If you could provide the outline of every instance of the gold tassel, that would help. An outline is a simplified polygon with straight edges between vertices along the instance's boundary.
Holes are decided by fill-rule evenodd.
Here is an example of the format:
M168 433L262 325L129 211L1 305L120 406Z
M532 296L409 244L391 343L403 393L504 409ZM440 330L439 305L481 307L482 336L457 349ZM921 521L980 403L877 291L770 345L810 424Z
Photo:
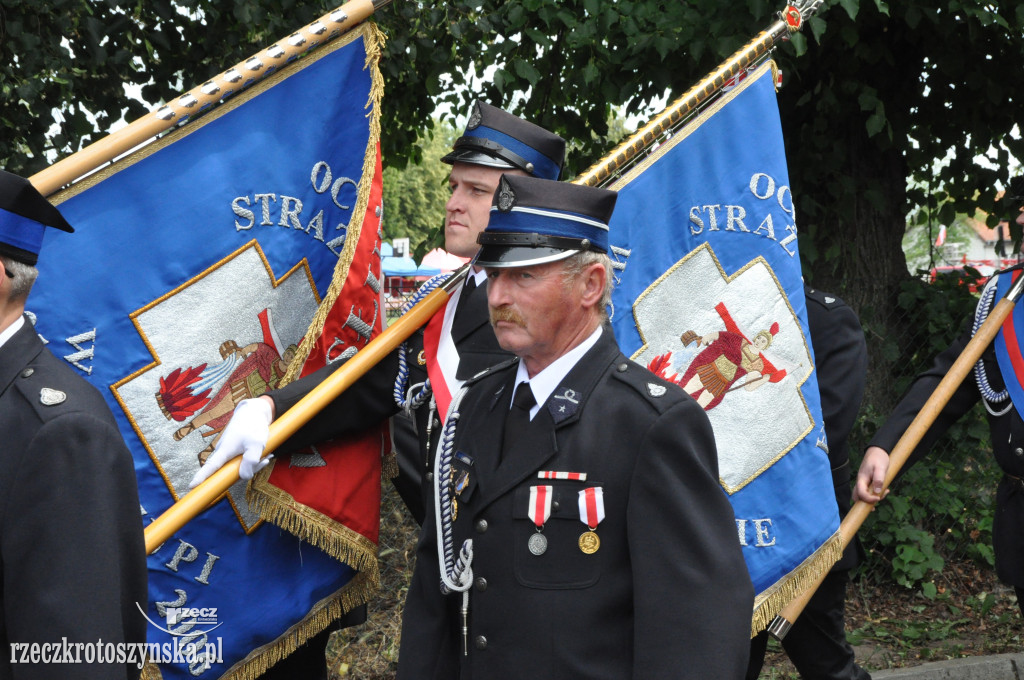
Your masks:
M377 574L377 545L359 533L348 528L316 510L295 501L290 494L267 483L264 489L256 490L250 485L246 497L251 507L259 516L301 539L323 550L332 556L360 571Z
M789 574L756 597L752 616L751 637L755 636L767 627L779 612L798 595L818 582L842 556L842 536L837 531L832 537Z

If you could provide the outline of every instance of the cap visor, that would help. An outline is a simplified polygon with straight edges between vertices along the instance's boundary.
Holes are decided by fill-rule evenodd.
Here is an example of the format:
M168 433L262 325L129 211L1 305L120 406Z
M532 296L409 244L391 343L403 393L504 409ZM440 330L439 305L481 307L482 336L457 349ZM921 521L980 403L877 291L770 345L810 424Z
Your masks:
M523 267L542 264L562 260L580 252L579 250L566 250L548 247L533 247L494 245L482 245L474 261L475 266L497 268Z
M459 149L451 152L443 157L441 161L447 164L451 164L458 162L504 169L517 169L514 165L485 153L470 149Z

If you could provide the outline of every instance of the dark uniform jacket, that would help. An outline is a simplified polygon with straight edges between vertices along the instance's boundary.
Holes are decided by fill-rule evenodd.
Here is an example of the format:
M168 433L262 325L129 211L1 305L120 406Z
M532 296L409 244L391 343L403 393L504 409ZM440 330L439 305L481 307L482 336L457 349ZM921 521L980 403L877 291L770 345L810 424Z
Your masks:
M841 517L845 517L851 506L851 477L848 439L856 420L865 387L867 356L865 336L856 313L840 299L833 295L805 286L806 306L820 397L836 500ZM858 564L859 541L855 540L845 550L842 558L832 569L851 569Z
M1005 474L997 488L997 507L993 530L993 538L997 573L1002 582L1024 588L1024 486L1021 481L1024 476L1024 422L1015 408L1010 408L1006 415L996 416L987 413L994 456ZM971 339L972 333L969 325L950 346L936 357L931 368L919 374L891 415L869 444L891 452L909 425ZM923 458L945 431L982 398L973 371L960 385L913 452L901 472ZM990 345L981 357L992 388L998 392L1005 388L996 358L994 346ZM993 406L1000 412L1007 402Z
M465 538L474 539L473 581L469 599L468 656L462 656L461 594L441 595L432 494L404 614L398 679L602 679L711 678L722 680L742 677L748 655L753 590L737 539L733 511L719 482L716 448L710 423L702 409L680 390L622 356L608 327L601 338L568 374L495 467L516 370L514 361L474 382L462 403L455 447L454 478L468 472L453 526L456 553ZM582 553L579 536L588 529L579 517L578 493L586 487L602 487L606 517L595 529L601 545L594 554ZM553 485L552 515L543 530L548 546L544 555L531 554L527 542L537 529L527 515L531 485ZM537 479L540 471L584 472L587 481Z
M2 589L0 593L0 678L121 679L138 677L139 669L121 663L28 665L11 662L11 642L60 643L65 636L69 642L144 643L147 625L136 604L147 605L147 577L143 529L133 461L99 392L46 350L28 320L0 349L0 561L2 565Z
M397 350L364 375L359 381L334 401L283 445L280 451L289 452L323 441L360 431L398 413L399 409L393 397L393 388L399 362ZM440 434L440 421L443 415L430 414L429 401L415 410L415 430L406 418L396 418L394 432L400 477L393 481L417 522L423 524L424 496L430 488L424 474L433 466L433 456ZM460 303L453 320L452 337L459 355L459 365L455 376L460 380L465 380L511 356L499 347L488 318L486 285L479 285ZM279 415L292 406L338 368L339 364L328 366L279 390L268 392ZM407 358L410 375L407 385L422 383L427 379L423 329L419 329L407 342Z

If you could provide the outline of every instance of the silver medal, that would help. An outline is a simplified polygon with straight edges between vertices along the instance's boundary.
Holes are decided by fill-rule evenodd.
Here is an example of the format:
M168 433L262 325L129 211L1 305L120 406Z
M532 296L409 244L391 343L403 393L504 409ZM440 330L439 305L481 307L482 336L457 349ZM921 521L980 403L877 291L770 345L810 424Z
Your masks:
M528 543L528 547L531 553L537 556L539 556L545 553L547 549L547 539L543 534L538 532L530 536Z

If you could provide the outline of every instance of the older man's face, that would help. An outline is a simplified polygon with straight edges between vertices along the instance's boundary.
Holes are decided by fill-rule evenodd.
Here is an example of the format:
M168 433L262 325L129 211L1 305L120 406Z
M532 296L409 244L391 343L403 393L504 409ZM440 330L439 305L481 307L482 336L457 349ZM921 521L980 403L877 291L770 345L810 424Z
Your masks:
M577 344L591 332L591 316L581 303L584 293L582 281L565 281L563 261L544 264L512 268L488 268L488 301L492 325L500 347L523 358L532 376Z

